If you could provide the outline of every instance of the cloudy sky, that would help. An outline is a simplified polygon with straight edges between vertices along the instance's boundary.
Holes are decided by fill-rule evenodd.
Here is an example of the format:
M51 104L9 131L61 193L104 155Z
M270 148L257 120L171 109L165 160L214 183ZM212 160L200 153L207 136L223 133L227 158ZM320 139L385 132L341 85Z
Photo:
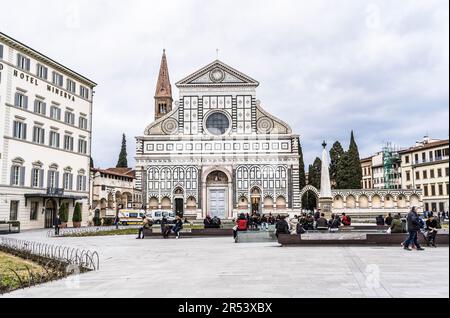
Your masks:
M340 139L347 146L351 129L355 131L362 157L378 151L387 140L401 147L409 146L426 134L439 139L449 138L449 4L447 0L388 1L336 0L317 1L281 0L169 0L159 1L137 0L124 1L114 0L0 0L1 13L0 30L98 82L95 97L93 155L96 166L107 167L116 165L122 132L128 136L129 161L133 165L134 140L154 118L153 98L162 49L167 48L172 84L216 59L216 48L220 48L220 59L261 82L257 95L265 109L289 123L301 137L307 164L320 154L322 140L333 142Z

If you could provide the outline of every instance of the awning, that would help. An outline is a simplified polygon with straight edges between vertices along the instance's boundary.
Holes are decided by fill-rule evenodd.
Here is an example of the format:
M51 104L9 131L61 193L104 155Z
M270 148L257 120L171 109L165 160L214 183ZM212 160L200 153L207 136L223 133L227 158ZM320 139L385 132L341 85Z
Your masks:
M61 194L53 193L55 194L43 193L31 193L29 194L24 194L25 198L26 198L25 203L25 207L26 205L27 207L28 199L42 199L43 201L44 206L45 204L45 200L48 199L53 199L57 200L59 205L60 205L61 201L66 200L71 200L73 201L73 205L75 205L75 201L86 199L89 197L85 196L81 196L69 195Z

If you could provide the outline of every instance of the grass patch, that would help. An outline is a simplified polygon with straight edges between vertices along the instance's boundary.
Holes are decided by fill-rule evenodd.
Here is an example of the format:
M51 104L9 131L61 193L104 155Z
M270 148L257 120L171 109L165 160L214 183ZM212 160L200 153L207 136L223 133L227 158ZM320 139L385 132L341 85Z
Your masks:
M33 262L17 257L4 253L0 251L0 292L4 292L17 289L20 287L20 282L17 276L11 269L15 271L19 276L22 282L29 282L29 273L28 268L33 275L43 275L46 273L43 267Z
M112 236L133 235L138 235L138 229L123 229L117 230L113 229L115 230L100 231L94 232L78 233L80 234L65 235L64 237L91 237Z

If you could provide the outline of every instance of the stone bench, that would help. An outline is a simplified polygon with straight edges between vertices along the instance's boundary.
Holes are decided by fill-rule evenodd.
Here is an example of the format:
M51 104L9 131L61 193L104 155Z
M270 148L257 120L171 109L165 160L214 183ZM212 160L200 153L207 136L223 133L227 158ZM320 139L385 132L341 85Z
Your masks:
M184 229L180 232L182 237L232 237L233 233L233 229ZM161 231L160 227L159 229L148 229L144 230L144 234L146 238L152 238L162 237ZM171 232L170 236L174 236L173 232Z
M292 235L282 234L278 236L278 241L282 246L299 245L394 245L398 246L406 239L407 234L400 233L388 234L358 233L341 233L315 233L300 235ZM449 233L439 233L436 238L437 245L449 245ZM419 234L419 243L425 246L426 244L424 237Z
M275 233L276 232L266 231L247 231L243 232L237 232L237 236L235 240L236 243L255 243L272 242L276 242L277 240Z

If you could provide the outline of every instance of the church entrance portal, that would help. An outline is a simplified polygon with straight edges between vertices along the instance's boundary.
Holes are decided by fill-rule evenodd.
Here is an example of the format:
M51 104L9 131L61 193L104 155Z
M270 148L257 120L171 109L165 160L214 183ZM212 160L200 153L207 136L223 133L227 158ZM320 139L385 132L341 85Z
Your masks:
M259 189L258 188L254 188L252 191L251 195L252 209L252 213L260 213L261 209L260 210L261 204L261 193Z
M217 217L221 219L226 219L228 216L228 195L230 195L228 192L228 178L225 173L219 171L215 171L210 173L207 179L207 198L208 196L207 205L208 207L207 214L213 217Z

